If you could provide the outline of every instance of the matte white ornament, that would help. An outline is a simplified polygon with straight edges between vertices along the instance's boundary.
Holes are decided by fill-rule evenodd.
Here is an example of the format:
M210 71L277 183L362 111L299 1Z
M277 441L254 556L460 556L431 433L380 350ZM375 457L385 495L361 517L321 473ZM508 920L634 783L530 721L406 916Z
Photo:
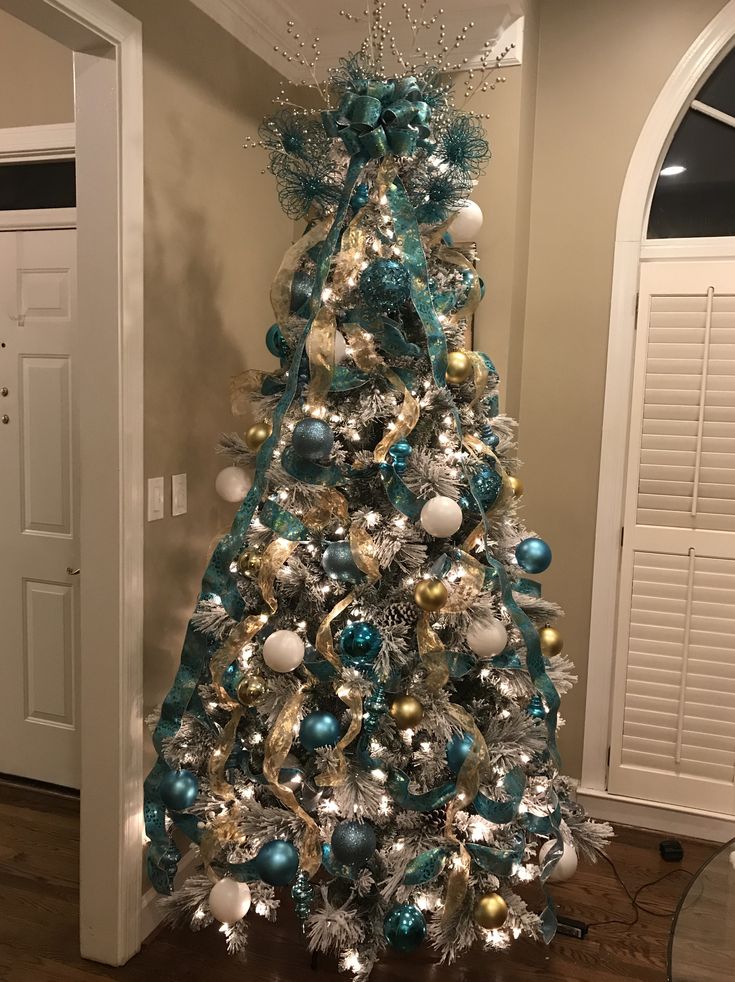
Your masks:
M219 472L215 481L215 489L221 498L231 503L240 502L245 498L252 485L252 480L249 474L239 467L235 466L228 466Z
M284 673L292 671L300 665L304 659L305 647L303 640L296 632L287 630L278 630L269 636L264 643L263 656L266 665L274 671Z
M487 621L476 622L471 625L466 636L466 640L471 650L481 658L490 658L500 654L505 649L508 640L506 628L498 618L492 618Z
M563 882L573 878L578 866L578 857L567 827L562 823L561 828L563 840L563 852L548 878L549 882ZM556 840L552 838L539 849L539 866L543 867L546 857L553 846Z
M335 332L334 349L334 358L335 364L340 364L345 360L347 353L347 344L343 335L339 331ZM311 358L311 350L313 342L313 335L310 333L307 338L305 346L308 358Z
M462 243L473 242L483 223L483 214L481 208L473 200L467 199L462 202L459 210L450 224L448 230L454 241Z
M463 519L463 513L461 507L451 498L444 496L436 496L428 501L423 507L420 514L420 522L425 531L434 537L446 537L455 533L461 526Z
M251 892L247 883L237 881L231 877L225 877L214 884L209 895L209 905L212 916L217 920L226 924L234 924L246 915L251 905Z

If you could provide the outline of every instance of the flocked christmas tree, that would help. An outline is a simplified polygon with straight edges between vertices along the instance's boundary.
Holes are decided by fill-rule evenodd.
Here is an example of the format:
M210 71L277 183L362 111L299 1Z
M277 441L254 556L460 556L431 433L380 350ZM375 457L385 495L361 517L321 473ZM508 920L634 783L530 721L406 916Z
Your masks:
M360 51L332 72L321 113L286 102L260 130L287 214L306 219L306 232L287 252L270 292L276 319L265 340L281 366L268 373L249 371L232 381L235 409L246 402L262 421L222 443L234 462L217 479L222 494L241 503L231 530L214 551L186 637L180 668L154 732L158 761L145 786L150 879L161 893L171 893L183 839L197 849L203 866L166 900L173 917L199 927L220 920L233 953L247 944L248 909L273 920L280 905L293 903L312 950L332 952L361 979L388 945L404 953L429 944L449 962L476 943L503 948L522 933L550 941L556 921L545 881L573 874L580 853L592 858L610 831L587 820L557 768L558 697L575 681L553 621L559 612L532 578L552 562L548 543L526 531L516 509L522 490L513 443L514 424L498 409L497 374L488 356L465 348L469 320L484 291L471 247L454 244L472 239L481 215L467 199L490 154L480 119L453 97L445 31L435 18L420 20L403 4L413 34L438 36L438 59L419 49L412 64L397 48L379 0L369 0L370 35ZM491 86L498 62L486 47L482 68L464 76L464 99ZM295 35L291 57L313 69L317 56ZM524 882L541 880L537 912L518 896ZM402 69L395 74L382 68L388 48Z

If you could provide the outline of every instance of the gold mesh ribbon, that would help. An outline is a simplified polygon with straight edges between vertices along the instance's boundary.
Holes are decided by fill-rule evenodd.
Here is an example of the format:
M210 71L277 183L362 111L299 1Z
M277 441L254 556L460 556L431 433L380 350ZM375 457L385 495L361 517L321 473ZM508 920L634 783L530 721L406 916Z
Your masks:
M479 352L471 351L468 352L472 365L473 371L474 393L473 398L470 403L470 408L473 408L481 399L487 385L489 374L489 370L487 364Z
M230 378L230 395L231 411L234 416L247 416L250 409L252 393L260 392L263 379L267 373L259 370L250 369Z
M306 826L302 839L300 853L300 866L310 877L315 874L321 864L321 852L319 828L314 820L299 803L292 789L280 784L280 771L293 743L294 733L302 707L305 689L302 687L288 698L274 724L265 742L263 773L269 783L271 792L294 814L302 820Z
M380 372L401 395L403 399L400 411L374 450L374 459L378 464L385 460L389 448L395 443L408 436L415 427L419 419L420 411L418 400L414 397L398 374L388 367L376 350L374 340L369 333L354 325L348 325L345 329L349 335L353 359L361 370L369 372Z
M326 396L331 386L334 371L336 322L334 312L323 305L313 320L308 341L308 353L310 369L310 381L307 398L312 416L324 406Z
M239 703L231 699L222 685L222 680L224 673L240 654L243 647L248 644L264 625L268 619L265 614L252 615L235 625L225 641L212 657L210 664L212 683L217 693L218 698L229 708L239 708Z
M445 924L450 923L459 910L466 894L470 870L470 857L463 843L458 840L454 830L454 822L458 811L469 806L479 792L481 768L487 758L487 748L484 738L480 732L473 717L463 708L455 704L450 704L448 712L464 731L473 737L472 745L457 776L455 796L447 806L445 825L445 837L459 845L458 859L449 875L442 919Z
M222 736L208 762L208 772L210 788L213 794L223 798L233 796L232 786L226 781L225 776L226 764L235 744L237 730L242 714L242 709L238 706L233 708L230 719L222 732Z
M292 280L302 258L306 252L314 246L325 239L332 222L332 216L328 216L316 224L287 250L272 284L270 298L276 321L280 323L286 322L290 314Z

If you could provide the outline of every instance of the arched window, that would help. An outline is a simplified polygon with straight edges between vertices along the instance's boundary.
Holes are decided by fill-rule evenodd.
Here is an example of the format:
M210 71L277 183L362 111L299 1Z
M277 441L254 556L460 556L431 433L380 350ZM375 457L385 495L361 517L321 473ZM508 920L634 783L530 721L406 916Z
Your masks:
M648 239L735 235L735 51L732 51L698 92L675 134L665 158L654 192L647 233Z

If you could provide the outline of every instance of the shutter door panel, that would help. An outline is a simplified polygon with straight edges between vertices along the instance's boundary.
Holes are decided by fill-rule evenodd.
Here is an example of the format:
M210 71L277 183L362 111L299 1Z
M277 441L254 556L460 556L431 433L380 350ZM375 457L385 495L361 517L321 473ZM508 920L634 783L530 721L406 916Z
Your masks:
M625 503L625 532L623 541L608 790L626 796L735 816L735 263L720 261L649 263L642 266Z

